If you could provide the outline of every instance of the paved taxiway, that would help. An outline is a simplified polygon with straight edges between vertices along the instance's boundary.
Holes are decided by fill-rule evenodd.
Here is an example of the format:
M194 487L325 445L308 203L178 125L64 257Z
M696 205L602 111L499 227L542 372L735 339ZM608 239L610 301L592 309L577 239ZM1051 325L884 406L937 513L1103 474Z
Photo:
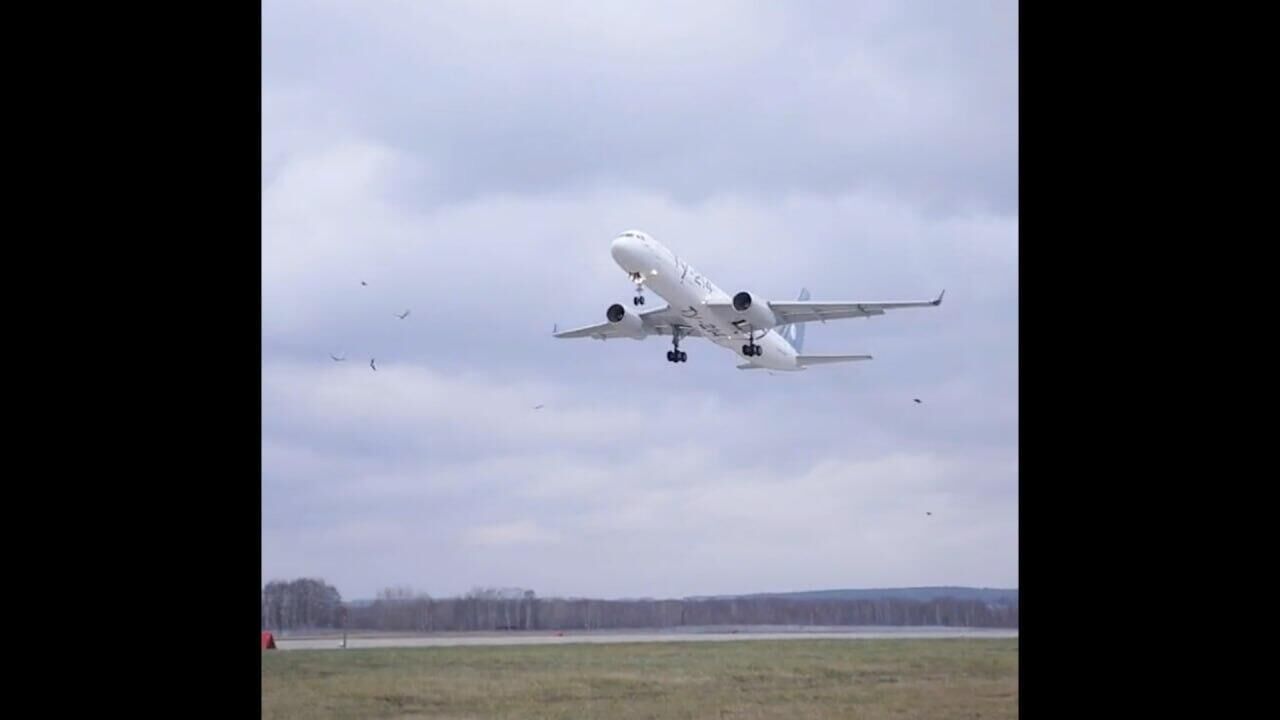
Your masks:
M366 633L348 633L347 649L471 646L535 645L552 644L652 642L702 642L756 640L817 639L857 640L866 639L936 639L959 638L975 639L1018 638L1018 631L1014 629L961 628L945 627L856 627L784 629L739 627L688 631L538 631L495 633L388 634ZM338 649L342 641L341 633L323 635L296 635L276 638L277 647L282 650L307 649Z

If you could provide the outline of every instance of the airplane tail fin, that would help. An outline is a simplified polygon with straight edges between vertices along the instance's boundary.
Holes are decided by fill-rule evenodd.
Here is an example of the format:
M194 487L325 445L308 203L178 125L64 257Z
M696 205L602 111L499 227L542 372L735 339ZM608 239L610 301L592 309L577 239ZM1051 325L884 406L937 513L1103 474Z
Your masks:
M794 323L783 326L780 331L783 338L787 340L798 353L802 351L804 341L805 327L805 323ZM799 295L798 300L803 301L807 300L811 297L807 288L802 288Z

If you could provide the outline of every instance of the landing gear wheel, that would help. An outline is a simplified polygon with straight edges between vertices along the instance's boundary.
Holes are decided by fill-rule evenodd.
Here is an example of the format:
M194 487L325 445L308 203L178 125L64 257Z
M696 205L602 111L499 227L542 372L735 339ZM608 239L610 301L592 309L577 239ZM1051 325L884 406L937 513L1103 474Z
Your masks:
M669 362L683 362L687 359L687 354L679 349L679 344L681 331L679 327L673 327L672 342L674 348L667 353Z

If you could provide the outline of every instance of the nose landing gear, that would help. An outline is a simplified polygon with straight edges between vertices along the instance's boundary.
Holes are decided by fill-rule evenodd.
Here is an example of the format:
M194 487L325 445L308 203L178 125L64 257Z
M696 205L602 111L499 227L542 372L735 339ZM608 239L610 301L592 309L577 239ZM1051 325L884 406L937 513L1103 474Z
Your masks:
M630 273L630 277L636 288L636 295L633 299L633 305L640 306L645 304L645 299L643 292L644 275L638 272Z

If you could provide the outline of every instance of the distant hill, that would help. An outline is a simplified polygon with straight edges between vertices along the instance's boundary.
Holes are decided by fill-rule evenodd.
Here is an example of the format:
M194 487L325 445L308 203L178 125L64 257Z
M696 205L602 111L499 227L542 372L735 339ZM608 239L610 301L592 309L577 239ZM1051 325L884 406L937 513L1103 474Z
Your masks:
M699 596L686 598L690 600L702 600L748 598L778 598L802 600L869 600L892 599L920 601L928 601L945 598L953 598L961 600L976 600L988 603L1018 603L1018 589L980 588L942 586L934 587L864 589L841 589L770 593L756 593L739 595Z

